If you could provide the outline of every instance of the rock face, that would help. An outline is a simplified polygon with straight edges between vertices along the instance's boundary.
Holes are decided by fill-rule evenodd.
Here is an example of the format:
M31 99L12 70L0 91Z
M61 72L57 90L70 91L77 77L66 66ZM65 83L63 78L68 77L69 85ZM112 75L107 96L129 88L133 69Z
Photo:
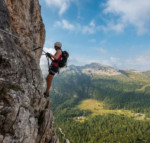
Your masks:
M42 22L40 7L38 0L5 0L5 2L9 11L10 15L10 21L13 28L17 35L21 38L20 43L20 45L26 49L27 50L33 49L40 45L42 48L45 40L45 32L44 25ZM39 61L42 51L42 49L39 50L35 52L36 56L36 57L38 61ZM25 39L29 41L30 42L26 42L22 39ZM34 43L35 45L31 44Z
M52 113L50 110L50 101L47 101L43 96L43 81L40 67L39 66L39 61L41 54L41 50L39 50L35 53L36 52L30 52L30 50L37 47L30 44L21 39L17 39L11 36L0 31L0 143L60 143L56 135L54 125L54 121ZM6 0L6 3L4 0L0 0L0 28L16 35L22 38L22 37L35 43L39 46L43 47L45 32L44 27L40 13L40 8L38 0Z

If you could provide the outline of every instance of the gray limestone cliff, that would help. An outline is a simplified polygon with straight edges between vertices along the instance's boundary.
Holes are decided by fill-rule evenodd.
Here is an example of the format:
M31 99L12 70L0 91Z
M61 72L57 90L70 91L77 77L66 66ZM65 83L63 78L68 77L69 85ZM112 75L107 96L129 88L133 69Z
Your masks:
M39 66L39 60L43 49L38 50L34 52L31 50L39 46L43 47L44 42L45 38L45 31L41 16L40 7L38 0L0 0L0 29L1 29L18 36L20 39L14 37L0 31L0 143L60 143L56 135L54 125L54 119L52 113L50 109L50 102L44 98L43 93L43 80L40 67ZM37 45L32 45L31 42L25 42L24 39L31 41Z

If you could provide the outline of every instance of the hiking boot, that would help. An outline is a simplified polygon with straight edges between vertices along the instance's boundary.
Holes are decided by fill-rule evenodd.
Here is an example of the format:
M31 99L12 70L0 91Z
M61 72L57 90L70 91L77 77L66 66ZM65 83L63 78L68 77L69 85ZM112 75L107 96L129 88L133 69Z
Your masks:
M49 97L49 92L47 95L46 92L44 92L44 96L45 98Z

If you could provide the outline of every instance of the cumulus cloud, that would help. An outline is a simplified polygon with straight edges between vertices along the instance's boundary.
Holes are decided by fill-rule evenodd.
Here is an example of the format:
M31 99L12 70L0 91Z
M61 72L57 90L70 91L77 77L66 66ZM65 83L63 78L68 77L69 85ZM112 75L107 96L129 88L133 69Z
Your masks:
M105 31L106 32L111 30L115 31L119 33L123 32L125 27L125 24L120 23L116 23L116 25L114 22L110 22L106 24L108 25L106 26L101 26L101 29Z
M107 26L112 28L109 28L109 29L117 31L121 31L124 30L125 27L129 25L132 25L137 28L137 30L138 34L142 34L148 31L149 30L150 14L150 1L148 0L107 0L105 7L104 13L107 14L111 14L118 17L117 22L115 19L115 23L110 22L112 23L111 24Z
M116 68L123 69L135 69L141 71L145 71L150 70L150 58L149 54L150 56L150 51L146 51L148 52L142 53L141 55L133 56L135 57L130 57L127 59L123 60L117 57L110 57L110 58L105 60L105 64L106 62L107 64Z
M82 30L82 31L84 34L88 33L93 34L95 31L93 27L88 26L84 26Z
M74 65L81 66L92 63L100 63L98 62L99 60L98 59L94 59L85 57L76 56L74 57L70 57L68 63L68 65Z
M150 51L148 51L140 55L138 55L134 58L130 58L127 60L125 62L126 65L131 68L141 70L139 71L143 71L150 70Z
M68 64L70 65L74 64L72 65L82 66L88 64L95 63L99 63L103 65L111 66L115 68L117 68L119 64L119 66L120 66L119 62L120 64L119 58L111 57L109 59L95 58L91 59L93 58L81 57L75 56L77 57L71 57L69 60Z
M71 0L45 0L46 3L51 7L55 7L59 9L59 15L61 15L69 8Z
M112 63L114 63L115 64L119 62L120 60L120 58L112 57L110 57L111 64Z
M92 20L89 25L92 27L95 27L95 23L94 20Z
M56 27L60 27L64 29L71 30L71 31L75 29L75 26L67 21L68 20L63 19L62 21L57 21L54 26Z
M95 32L97 28L93 19L88 25L82 27L81 32L82 30L82 33L86 34L87 33L91 34L95 33Z
M82 25L78 23L73 23L73 24L68 21L69 20L63 19L61 21L57 21L54 23L54 27L60 27L60 28L72 31L78 32L82 32L84 34L94 34L99 27L95 25L95 22L93 20L91 21L90 22L88 25Z

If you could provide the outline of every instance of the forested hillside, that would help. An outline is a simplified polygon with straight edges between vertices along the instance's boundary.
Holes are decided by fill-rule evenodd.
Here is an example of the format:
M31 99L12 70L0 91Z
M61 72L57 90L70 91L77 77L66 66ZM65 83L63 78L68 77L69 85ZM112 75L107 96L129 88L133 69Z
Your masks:
M100 64L92 64L81 67L71 66L66 69L56 76L53 83L53 87L51 93L51 97L53 101L52 106L55 117L56 125L63 130L69 140L73 143L88 143L111 142L150 142L150 136L149 138L150 130L150 120L149 122L150 114L150 72L141 72L133 70L117 70L111 67L99 65ZM93 103L87 103L86 101L90 99L96 101ZM63 141L60 136L61 141Z
M146 72L143 73L147 75L150 77L150 71L148 71Z

